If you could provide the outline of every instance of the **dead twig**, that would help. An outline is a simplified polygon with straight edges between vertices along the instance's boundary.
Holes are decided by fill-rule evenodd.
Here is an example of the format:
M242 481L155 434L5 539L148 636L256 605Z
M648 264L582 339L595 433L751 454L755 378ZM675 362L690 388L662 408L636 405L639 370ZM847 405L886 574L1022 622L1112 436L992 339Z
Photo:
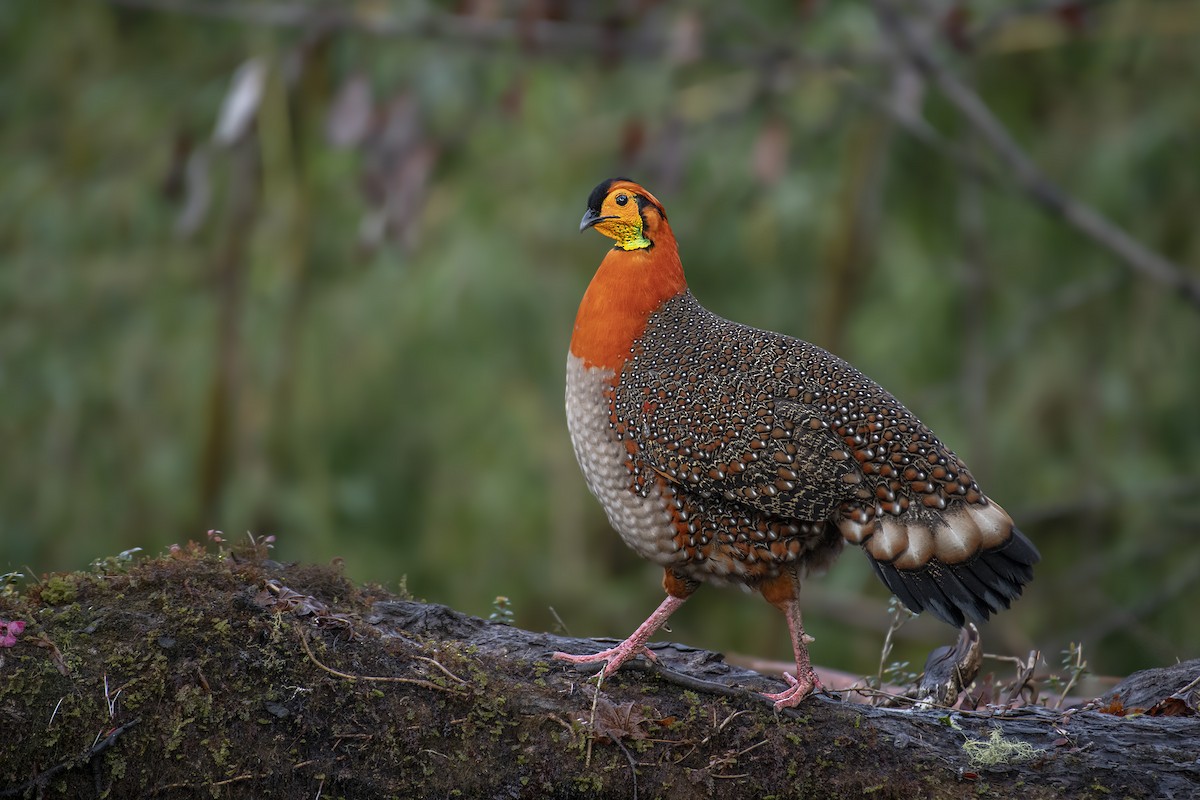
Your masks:
M430 681L396 676L369 676L347 673L328 666L320 661L315 655L309 643L307 633L300 628L299 636L304 650L311 661L319 668L331 674L349 681L358 681L381 682L402 683L454 694L461 695L465 693L454 688L439 685ZM450 675L462 683L467 683L456 676Z
M156 795L179 789L189 789L198 790L203 788L210 789L218 787L226 786L251 780L266 777L262 775L247 773L235 776L212 783L197 784L184 782L168 784L156 787L152 790L152 794Z
M427 663L435 667L449 678L461 684L467 684L468 682L460 677L451 672L443 665L435 659L423 656L415 656L416 659Z
M1031 650L1025 663L1017 659L1018 669L1016 678L1005 700L1005 705L1010 705L1018 699L1032 679L1041 655L1039 650ZM1075 674L1068 685L1068 689L1073 686L1079 674ZM1066 692L1062 695L1065 699ZM1061 708L1061 699L1059 706Z
M633 800L638 800L639 795L638 793L637 764L632 754L619 738L613 738L612 740L625 756L629 764L632 781L632 796Z

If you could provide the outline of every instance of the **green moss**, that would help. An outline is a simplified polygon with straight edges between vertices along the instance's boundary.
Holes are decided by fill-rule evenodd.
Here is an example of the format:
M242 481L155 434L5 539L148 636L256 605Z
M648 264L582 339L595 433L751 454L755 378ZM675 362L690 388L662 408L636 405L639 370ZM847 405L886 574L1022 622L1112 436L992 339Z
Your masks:
M601 794L605 785L599 776L592 775L590 776L579 776L574 779L574 786L577 791L594 794Z
M55 575L47 579L40 589L40 597L43 602L52 605L62 605L74 602L77 592L75 580L70 576Z

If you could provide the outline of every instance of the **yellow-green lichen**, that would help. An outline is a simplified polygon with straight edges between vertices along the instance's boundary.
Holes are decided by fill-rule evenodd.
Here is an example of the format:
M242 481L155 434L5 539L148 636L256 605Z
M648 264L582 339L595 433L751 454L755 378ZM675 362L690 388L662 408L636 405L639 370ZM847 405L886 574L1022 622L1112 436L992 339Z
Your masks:
M984 768L1024 762L1034 758L1038 752L1037 748L1023 741L1004 738L999 728L992 728L988 739L974 739L964 742L962 746L973 768Z

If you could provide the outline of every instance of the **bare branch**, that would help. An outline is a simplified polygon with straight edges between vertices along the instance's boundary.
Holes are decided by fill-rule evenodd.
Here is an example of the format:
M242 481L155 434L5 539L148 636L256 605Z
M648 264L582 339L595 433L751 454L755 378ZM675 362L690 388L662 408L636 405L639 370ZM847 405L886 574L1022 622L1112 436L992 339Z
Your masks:
M875 0L875 7L883 28L890 33L902 56L924 75L959 112L980 138L1000 159L1019 188L1037 203L1116 256L1132 269L1159 283L1176 290L1195 306L1200 307L1200 280L1170 260L1146 247L1095 210L1070 196L1045 176L978 95L920 46L907 22L895 7L893 0Z

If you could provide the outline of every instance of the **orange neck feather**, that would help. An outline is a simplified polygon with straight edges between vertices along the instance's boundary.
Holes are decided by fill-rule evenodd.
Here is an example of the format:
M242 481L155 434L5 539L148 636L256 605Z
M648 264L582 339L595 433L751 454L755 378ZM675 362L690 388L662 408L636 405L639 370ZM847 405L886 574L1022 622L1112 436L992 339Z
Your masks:
M572 354L584 360L586 366L607 368L619 373L629 353L630 345L642 335L649 317L669 299L688 290L675 240L663 219L654 238L655 244L650 248L626 251L619 248L611 249L601 263L584 296L578 311L570 348Z

